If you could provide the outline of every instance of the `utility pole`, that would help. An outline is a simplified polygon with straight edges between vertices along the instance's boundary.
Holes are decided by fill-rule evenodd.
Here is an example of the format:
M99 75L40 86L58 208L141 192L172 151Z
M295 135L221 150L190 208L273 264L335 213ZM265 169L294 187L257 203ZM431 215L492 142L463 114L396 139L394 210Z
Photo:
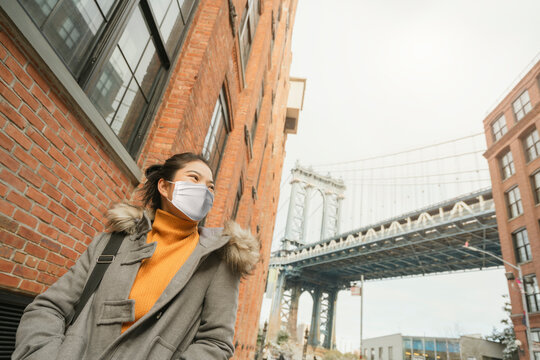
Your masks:
M268 324L269 323L265 321L261 338L261 342L260 343L259 348L256 354L256 358L257 360L261 357L263 350L266 338Z
M522 303L525 315L526 324L526 334L528 346L529 354L529 358L532 359L533 357L532 345L530 333L530 326L528 310L525 295L525 284L521 269L520 267L513 264L494 254L489 252L469 245L467 241L463 247L467 249L485 254L495 258L501 261L505 264L518 271L520 286L519 285L522 301ZM512 279L507 276L508 281ZM514 274L510 273L512 276Z
M309 333L308 328L306 328L304 338L304 344L303 349L302 360L306 360L306 355L307 351L308 341Z
M360 350L359 359L362 359L363 354L362 356L363 335L363 307L364 287L364 276L362 273L361 278L361 284L360 295L361 299L360 304Z

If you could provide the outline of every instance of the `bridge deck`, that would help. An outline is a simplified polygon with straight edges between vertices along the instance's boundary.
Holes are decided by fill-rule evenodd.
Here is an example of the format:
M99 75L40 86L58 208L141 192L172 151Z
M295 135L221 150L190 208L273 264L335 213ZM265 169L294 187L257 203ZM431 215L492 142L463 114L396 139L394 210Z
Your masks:
M472 245L500 256L501 252L493 202L490 191L484 191L463 198L399 218L382 224L377 228L365 228L314 244L305 245L292 252L282 252L271 259L271 265L281 267L288 273L287 278L289 282L300 282L306 284L347 287L351 281L359 280L361 274L367 280L431 274L436 273L488 268L503 265L500 261L492 257L462 248L467 240Z

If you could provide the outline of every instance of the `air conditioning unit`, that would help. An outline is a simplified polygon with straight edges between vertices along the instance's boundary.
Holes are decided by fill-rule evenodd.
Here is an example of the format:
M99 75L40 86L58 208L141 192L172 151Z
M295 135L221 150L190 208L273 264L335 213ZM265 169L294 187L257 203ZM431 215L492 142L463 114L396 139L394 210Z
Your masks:
M296 134L298 126L299 114L303 107L304 95L305 93L306 79L299 78L295 78L291 77L289 80L289 92L288 96L286 116L284 128L284 132L288 134Z

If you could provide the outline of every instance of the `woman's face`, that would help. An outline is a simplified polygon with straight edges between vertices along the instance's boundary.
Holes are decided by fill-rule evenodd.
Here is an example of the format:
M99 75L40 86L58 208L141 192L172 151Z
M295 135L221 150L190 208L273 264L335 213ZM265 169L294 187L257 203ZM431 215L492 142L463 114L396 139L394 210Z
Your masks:
M189 182L206 185L212 194L214 194L214 185L212 173L209 167L203 161L194 161L186 164L183 168L178 170L171 181L170 183L164 179L160 179L158 183L158 189L162 197L162 210L166 211L176 216L189 221L194 221L190 219L179 210L168 200L172 200L172 196L174 188L174 182L181 181Z

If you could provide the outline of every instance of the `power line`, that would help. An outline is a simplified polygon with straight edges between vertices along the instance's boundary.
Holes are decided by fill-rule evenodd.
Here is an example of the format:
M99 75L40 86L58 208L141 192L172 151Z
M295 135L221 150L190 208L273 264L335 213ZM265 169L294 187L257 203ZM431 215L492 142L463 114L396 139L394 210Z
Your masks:
M394 156L426 149L443 145L455 142L474 137L481 135L485 135L482 133L478 133L467 136L434 144L420 147L398 152L382 155L366 158L361 159L330 163L324 163L320 164L312 165L312 167L321 167L339 165L348 164L352 163L365 161L379 159Z
M375 183L369 184L371 183L363 183L360 185L370 186L402 186L400 187L407 186L416 186L437 185L453 184L468 183L475 183L481 181L490 181L490 179L476 179L472 180L455 181L449 182L443 182L423 183L419 183L391 184ZM354 185L358 185L360 184L351 184Z
M426 163L441 160L450 159L470 155L476 154L484 152L482 149L481 151L477 151L462 153L454 155L447 156L425 160L413 162L405 163L376 167L369 168L353 169L337 170L333 170L334 173L340 173L358 171L364 171L381 169L401 167L409 165L413 165Z
M399 177L377 178L370 178L370 180L382 181L386 180L405 179L424 178L429 177L433 177L444 176L461 174L472 173L483 171L489 171L489 169L480 169L476 170L460 171L447 173L437 174L425 175L411 176ZM353 182L350 184L361 184L361 182ZM347 181L347 177L342 180ZM351 178L356 180L356 177Z

